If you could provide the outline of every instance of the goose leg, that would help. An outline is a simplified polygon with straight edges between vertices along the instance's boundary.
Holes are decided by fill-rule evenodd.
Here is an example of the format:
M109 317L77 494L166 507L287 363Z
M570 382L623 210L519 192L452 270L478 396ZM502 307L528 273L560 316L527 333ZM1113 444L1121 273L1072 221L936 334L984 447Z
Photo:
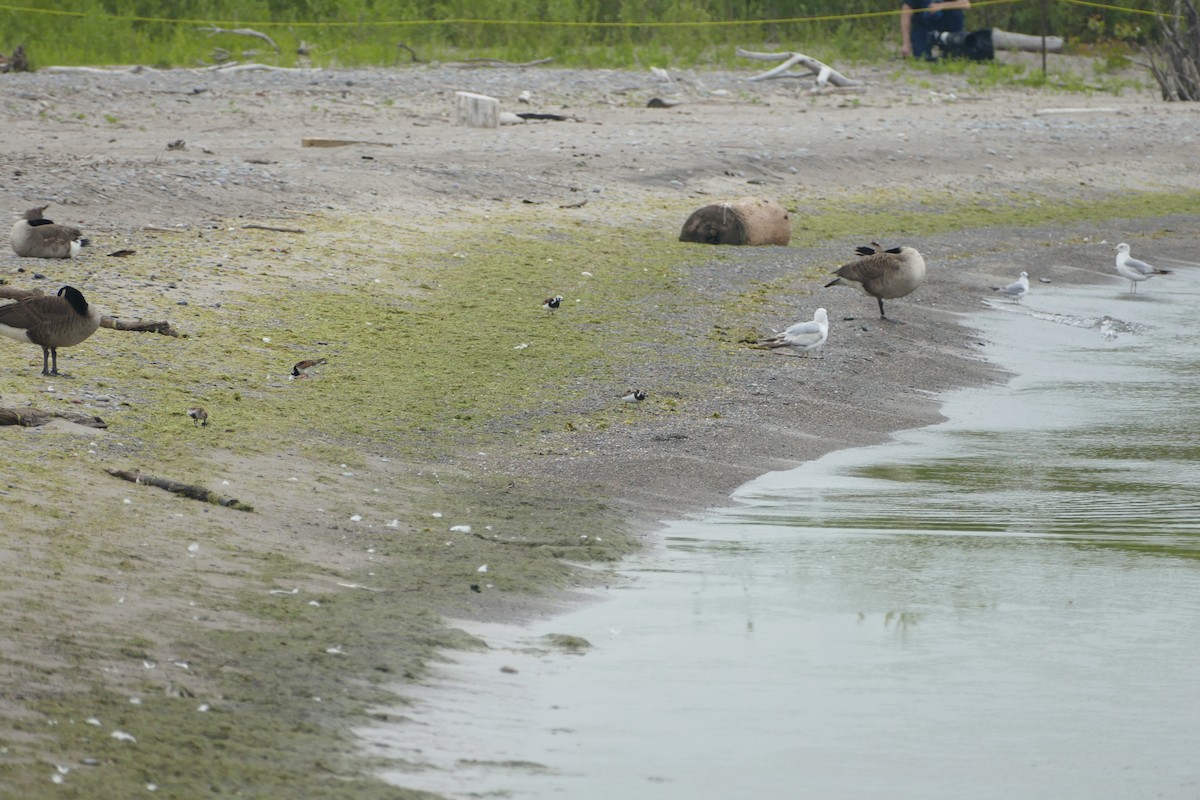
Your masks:
M50 353L52 366L51 367L50 375L56 376L59 374L57 368L57 348L51 348Z
M44 348L43 353L43 368L42 375L47 376L51 374L49 370L49 356L50 352L48 348Z

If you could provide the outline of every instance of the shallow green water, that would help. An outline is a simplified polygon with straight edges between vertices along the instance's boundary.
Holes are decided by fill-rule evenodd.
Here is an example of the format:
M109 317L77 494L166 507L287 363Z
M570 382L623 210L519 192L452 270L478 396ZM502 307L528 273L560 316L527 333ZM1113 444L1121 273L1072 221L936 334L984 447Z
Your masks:
M1200 796L1200 343L1200 269L1146 283L1134 299L1122 285L1064 289L1041 285L1021 305L999 304L980 321L990 357L1018 374L1008 385L957 392L946 400L946 423L904 434L891 444L837 453L796 470L766 476L738 490L736 507L669 526L664 548L632 563L633 581L609 591L610 600L519 632L486 631L489 640L509 647L459 661L407 714L430 723L427 740L409 724L367 734L387 753L442 762L440 771L393 771L390 779L463 797L498 792L517 798L665 798L793 797L846 798L1192 798ZM522 650L551 631L587 637L596 647L580 658Z

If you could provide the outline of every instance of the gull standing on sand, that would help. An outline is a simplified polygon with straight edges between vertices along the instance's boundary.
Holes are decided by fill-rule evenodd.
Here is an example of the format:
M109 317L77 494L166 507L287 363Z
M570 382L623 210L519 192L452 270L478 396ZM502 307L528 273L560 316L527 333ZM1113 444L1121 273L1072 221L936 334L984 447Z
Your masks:
M1130 257L1130 246L1126 243L1120 243L1114 248L1117 252L1116 261L1116 271L1131 282L1131 292L1136 293L1137 289L1137 283L1148 279L1156 275L1172 274L1170 270L1159 269L1142 261Z
M827 313L825 308L818 308L811 321L797 323L772 337L759 341L758 346L765 349L789 348L799 356L803 356L823 345L827 339L829 328Z
M860 246L854 251L861 257L857 260L846 264L834 271L836 278L825 285L826 288L847 282L858 283L866 293L877 299L881 319L889 321L884 309L883 300L903 297L914 291L924 280L926 269L925 261L917 250L907 245L885 250L873 242L873 246Z
M1003 287L991 287L995 290L1014 301L1018 301L1028 294L1030 290L1029 276L1027 272L1022 271L1017 281Z

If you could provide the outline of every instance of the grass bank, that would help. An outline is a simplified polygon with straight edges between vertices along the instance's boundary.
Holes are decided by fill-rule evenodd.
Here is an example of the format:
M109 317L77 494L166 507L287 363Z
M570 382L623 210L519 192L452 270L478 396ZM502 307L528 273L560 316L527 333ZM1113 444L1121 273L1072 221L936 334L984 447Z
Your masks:
M251 58L283 66L383 66L409 62L414 51L425 61L488 57L520 62L550 57L562 66L644 68L648 66L709 67L731 65L737 46L765 49L797 49L829 61L880 61L898 50L898 6L884 9L867 0L817 0L787 11L770 2L730 3L726 0L645 3L616 0L494 0L433 3L411 0L381 4L365 0L306 0L289 4L264 0L167 0L49 0L43 3L0 7L0 28L6 32L5 49L23 44L36 65L129 64L182 67L218 60ZM1149 39L1153 31L1152 0L1129 0L1126 11L1111 7L1102 18L1087 7L1064 2L1050 4L1049 33L1118 53ZM981 4L971 12L969 26L1035 33L1042 31L1042 6L1029 2ZM258 31L260 37L237 36L227 31L249 28Z

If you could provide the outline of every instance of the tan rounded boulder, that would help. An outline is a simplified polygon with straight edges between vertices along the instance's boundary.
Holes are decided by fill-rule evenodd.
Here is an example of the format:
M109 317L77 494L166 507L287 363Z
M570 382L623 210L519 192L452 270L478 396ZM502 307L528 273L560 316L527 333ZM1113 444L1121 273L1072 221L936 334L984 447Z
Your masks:
M790 240L791 229L790 216L783 207L771 200L749 195L729 203L716 204L703 207L692 213L685 222L680 235L680 241L711 244L756 245L777 245L786 246Z

